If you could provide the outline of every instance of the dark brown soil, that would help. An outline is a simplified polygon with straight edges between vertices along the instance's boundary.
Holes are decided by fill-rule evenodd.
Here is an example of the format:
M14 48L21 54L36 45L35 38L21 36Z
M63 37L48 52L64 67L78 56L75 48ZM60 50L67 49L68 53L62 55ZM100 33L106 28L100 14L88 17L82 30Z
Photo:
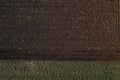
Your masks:
M120 49L120 45L119 40L120 42L119 23L119 0L51 0L1 0L0 3L0 59L30 59L51 60L109 60L120 60Z

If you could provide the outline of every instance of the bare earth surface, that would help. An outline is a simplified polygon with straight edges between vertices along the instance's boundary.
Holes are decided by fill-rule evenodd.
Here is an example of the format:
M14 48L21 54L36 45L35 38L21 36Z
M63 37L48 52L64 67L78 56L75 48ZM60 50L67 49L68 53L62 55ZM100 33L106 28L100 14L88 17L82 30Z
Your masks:
M119 1L117 0L51 0L0 0L0 58L6 58L4 59L10 58L10 59L14 58L19 59L70 59L91 60L114 60L117 57L117 60L119 59L117 56L119 56L120 51L119 44L119 11ZM90 56L93 55L92 57Z

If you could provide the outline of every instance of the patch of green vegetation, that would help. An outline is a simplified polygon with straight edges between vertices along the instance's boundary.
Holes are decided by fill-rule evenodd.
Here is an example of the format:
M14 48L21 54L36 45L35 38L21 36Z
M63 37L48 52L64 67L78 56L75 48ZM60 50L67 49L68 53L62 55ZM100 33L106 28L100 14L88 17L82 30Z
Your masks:
M86 61L88 62L82 61L31 61L13 60L1 60L0 63L0 80L120 80L120 63L118 62L92 62Z

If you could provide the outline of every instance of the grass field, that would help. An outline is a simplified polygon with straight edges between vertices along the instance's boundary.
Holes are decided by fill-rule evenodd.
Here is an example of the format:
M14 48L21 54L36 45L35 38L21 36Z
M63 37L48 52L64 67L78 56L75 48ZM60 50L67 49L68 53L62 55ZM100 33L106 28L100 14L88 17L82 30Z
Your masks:
M31 61L13 60L1 60L0 63L0 80L120 80L120 62L92 62L86 61L88 62L82 61Z

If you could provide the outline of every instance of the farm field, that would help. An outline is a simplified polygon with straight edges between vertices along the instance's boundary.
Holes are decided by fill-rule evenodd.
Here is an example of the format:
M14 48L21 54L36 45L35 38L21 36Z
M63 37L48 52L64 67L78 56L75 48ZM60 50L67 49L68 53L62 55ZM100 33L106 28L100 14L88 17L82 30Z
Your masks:
M39 61L34 61L16 60L1 60L0 63L0 80L120 80L120 63L118 62L105 62L85 61L43 61L37 60Z

